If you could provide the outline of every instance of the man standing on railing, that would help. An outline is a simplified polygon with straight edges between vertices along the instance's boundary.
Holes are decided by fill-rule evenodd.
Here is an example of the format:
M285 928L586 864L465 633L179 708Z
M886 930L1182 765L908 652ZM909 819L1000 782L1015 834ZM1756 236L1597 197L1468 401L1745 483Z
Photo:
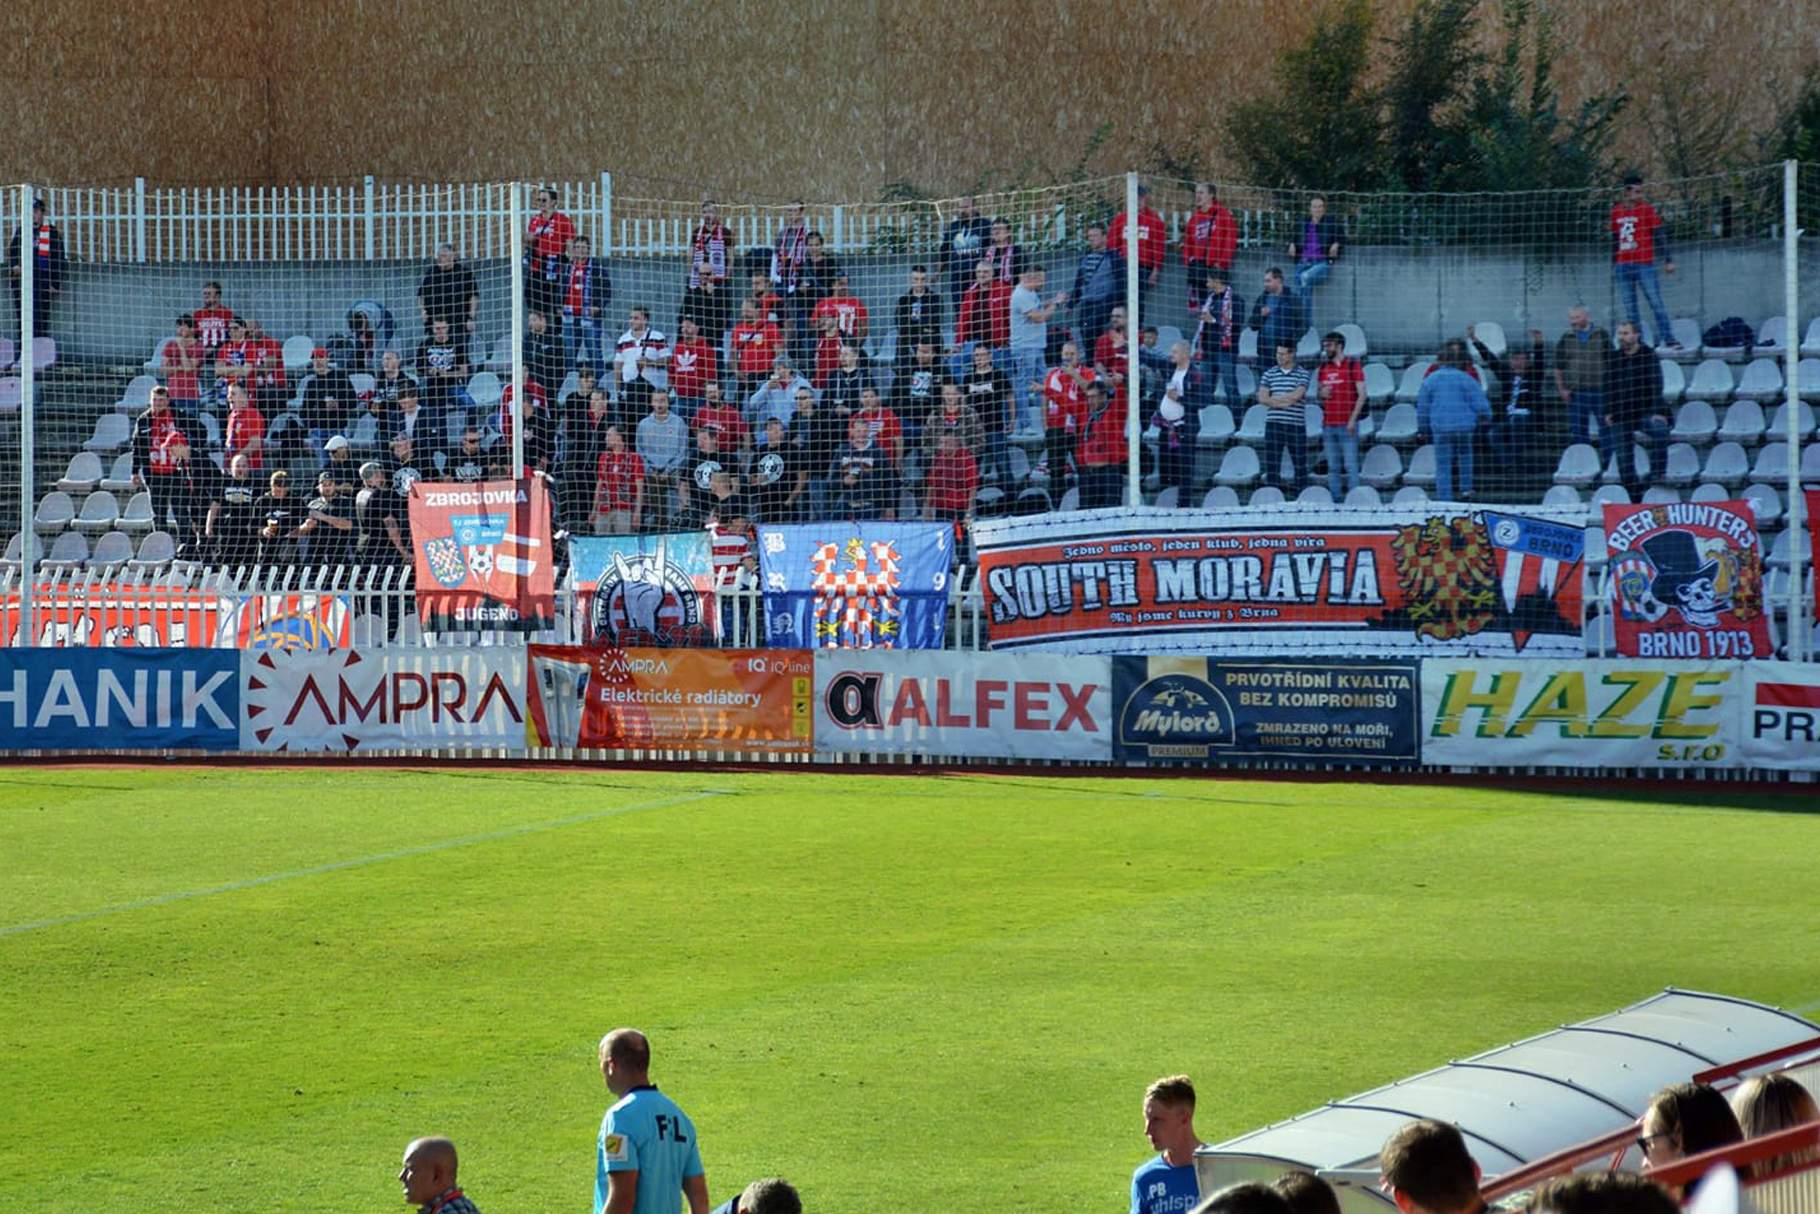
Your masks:
M457 260L455 249L450 243L438 245L436 256L421 280L417 291L423 322L424 337L431 336L433 322L439 318L448 321L451 331L463 335L464 344L471 345L476 332L480 298L473 272Z
M23 267L22 255L33 259L33 325L36 336L48 336L51 307L61 290L65 269L65 251L60 231L48 221L44 200L34 199L29 228L13 234L9 244L7 262L13 290L15 332L23 317L21 306Z

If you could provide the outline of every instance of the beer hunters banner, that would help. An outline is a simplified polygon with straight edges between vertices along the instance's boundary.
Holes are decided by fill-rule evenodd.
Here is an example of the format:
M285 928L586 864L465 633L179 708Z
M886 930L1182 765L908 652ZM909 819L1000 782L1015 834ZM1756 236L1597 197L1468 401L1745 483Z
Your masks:
M1433 502L1403 508L1353 509L1280 507L1247 511L1241 522L1228 513L1111 511L980 520L974 529L992 649L1036 648L1081 652L1257 652L1279 647L1319 653L1569 655L1581 654L1584 508L1531 508L1501 512Z
M1732 662L1705 664L1643 660L1583 660L1575 663L1484 660L1427 659L1421 665L1424 764L1438 766L1722 769L1736 766L1747 691L1744 665Z
M1111 660L1114 716L1113 757L1116 762L1184 761L1215 763L1244 759L1273 758L1396 765L1414 764L1419 756L1418 663L1414 660L1322 660L1246 662L1189 657L1116 657Z
M488 481L469 484L415 481L409 495L410 530L416 551L415 579L419 616L425 631L538 631L554 624L554 578L549 501L543 479L534 477L516 481Z
M1737 501L1604 506L1604 514L1616 652L1623 656L1710 661L1774 656L1764 601L1763 554L1749 502Z
M523 706L526 670L523 652L516 648L467 646L450 648L270 652L244 655L240 669L242 714L239 741L241 750L358 752L379 749L498 749L522 751L526 741Z
M714 645L716 602L710 537L705 531L672 534L569 538L570 571L585 624L583 638L587 644L617 647L680 647Z
M1032 654L1000 655L944 651L915 653L874 650L816 650L816 740L818 753L904 754L1103 762L1111 759L1109 665L1107 658Z
M934 649L943 646L954 529L946 523L850 521L759 528L758 536L768 644L781 647Z
M808 753L812 750L814 681L811 656L807 651L706 649L608 649L531 645L526 742L532 747L686 750L762 753Z

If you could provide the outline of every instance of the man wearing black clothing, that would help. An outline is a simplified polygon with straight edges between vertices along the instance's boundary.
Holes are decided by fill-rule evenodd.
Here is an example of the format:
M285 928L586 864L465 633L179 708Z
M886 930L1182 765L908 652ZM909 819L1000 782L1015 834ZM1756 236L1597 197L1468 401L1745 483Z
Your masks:
M961 382L963 397L979 417L982 425L984 446L981 473L1003 478L1008 471L1006 435L1013 428L1012 385L1009 375L992 364L991 350L982 344L974 347L972 368Z
M1663 468L1670 432L1669 420L1663 407L1662 372L1654 349L1641 343L1639 323L1628 320L1619 322L1616 332L1617 348L1607 353L1605 367L1604 410L1600 434L1600 461L1608 466L1616 457L1620 479L1634 502L1640 501L1645 488L1657 479ZM1648 469L1644 479L1637 476L1631 444L1633 434L1641 439L1647 454Z
M343 434L353 420L359 401L348 372L332 365L326 347L313 350L311 373L304 379L301 392L301 410L309 435L311 448L320 456L320 462L326 463L325 443L331 435Z
M56 226L48 222L44 200L38 198L32 203L30 228L13 234L9 243L7 261L14 299L15 332L22 319L21 300L23 285L23 256L33 258L33 295L34 331L37 336L48 336L50 309L61 290L66 261L63 239Z
M1084 350L1091 351L1093 344L1108 327L1111 310L1125 299L1125 277L1122 251L1113 250L1108 245L1105 225L1094 222L1087 227L1088 251L1081 256L1068 298L1074 309L1076 335Z
M524 343L524 361L530 377L544 388L547 395L553 398L559 391L566 377L561 341L551 327L549 317L534 309L527 314L528 331Z
M830 509L833 517L845 519L896 518L896 484L888 454L875 442L870 424L856 416L849 424L848 442L839 449L828 473L831 490Z
M185 479L180 463L186 462L191 444L189 433L171 407L168 387L160 385L152 389L147 409L136 418L130 441L134 479L150 493L155 528L165 528L169 516L184 517L188 506L181 500Z
M940 296L929 286L929 274L925 264L912 266L909 290L898 298L896 310L897 348L900 353L913 350L921 343L939 345L944 329L945 313Z
M917 344L907 365L901 362L893 384L891 407L902 417L921 420L940 404L942 385L952 381L947 366L936 354L938 342L926 341Z
M279 469L271 474L268 491L254 502L254 514L260 525L258 559L263 566L287 566L297 563L300 549L299 534L306 517L300 503L291 497L289 489L289 473Z
M352 515L352 503L341 493L341 489L332 472L325 471L318 477L317 494L309 503L306 518L299 531L308 538L307 555L309 562L322 570L329 570L347 565L354 546L354 523Z
M756 522L776 525L796 522L800 501L808 490L809 468L800 442L790 436L782 420L774 417L766 421L763 440L755 450L748 487L751 513Z
M1481 362L1493 372L1497 382L1486 391L1494 418L1487 437L1493 458L1488 466L1496 470L1492 478L1507 489L1528 490L1532 474L1542 474L1553 469L1539 467L1536 458L1541 420L1538 415L1550 402L1543 389L1546 352L1542 330L1530 329L1531 348L1510 351L1508 359L1499 356L1476 337L1474 326L1465 331Z
M251 477L249 456L237 453L229 462L228 476L219 484L214 498L209 507L204 527L204 542L212 546L216 560L221 566L234 567L252 564L257 552L259 525L264 522L254 513L259 490L257 484Z
M976 211L973 197L963 197L957 201L956 215L946 227L941 246L941 274L947 282L952 306L958 309L962 297L973 282L975 270L988 243L991 229L989 221Z
M460 394L468 382L469 368L464 343L453 337L446 319L438 317L432 321L432 335L419 344L415 364L415 372L420 382L423 402L436 426L446 433L456 404L462 403L465 418L465 397Z
M446 243L439 245L435 260L426 271L417 290L426 338L432 334L433 322L439 318L449 323L450 334L462 334L464 343L472 341L476 328L480 297L472 271L458 261L452 245Z
M796 390L794 414L789 425L790 435L799 445L809 475L810 521L819 521L828 517L828 488L827 469L844 442L847 431L847 420L818 406L812 389L805 384Z

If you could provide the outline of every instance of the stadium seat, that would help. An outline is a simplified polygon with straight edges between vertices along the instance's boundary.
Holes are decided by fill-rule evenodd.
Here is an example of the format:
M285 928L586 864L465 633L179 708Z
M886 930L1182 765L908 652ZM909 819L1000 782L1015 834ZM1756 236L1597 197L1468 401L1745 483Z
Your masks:
M1584 506L1584 500L1578 489L1572 485L1562 484L1555 484L1544 493L1541 504L1545 506L1575 508Z
M1294 499L1296 503L1311 506L1330 506L1334 505L1330 488L1325 484L1314 483L1304 486Z
M1718 345L1702 343L1699 349L1700 357L1705 360L1719 360L1733 364L1743 362L1750 348L1742 344L1734 345L1724 344Z
M1799 478L1802 484L1809 488L1820 487L1820 443L1810 443L1803 446L1799 472Z
M1628 491L1622 484L1604 484L1594 490L1588 507L1595 515L1602 516L1602 508L1607 505L1630 505L1631 499Z
M150 493L145 490L132 495L118 519L117 525L120 529L135 534L145 534L152 530L154 522Z
M986 486L977 491L974 503L975 514L979 517L991 517L1005 513L1006 493L996 486Z
M1030 486L1019 492L1012 506L1012 514L1023 516L1047 514L1053 511L1053 504L1047 489L1036 486Z
M131 438L132 422L126 415L116 412L102 413L97 419L91 436L82 444L84 451L113 454L128 444Z
M1299 339L1296 350L1297 363L1307 364L1319 359L1321 355L1321 332L1311 327Z
M1402 474L1402 458L1396 448L1386 443L1379 443L1366 451L1360 466L1361 487L1368 487L1378 490L1390 489L1398 483Z
M1255 402L1258 386L1255 372L1248 365L1240 364L1236 369L1236 378L1242 400L1246 402Z
M1793 542L1794 531L1791 529L1780 532L1771 544L1764 563L1770 568L1787 570L1804 569L1809 563L1810 559L1805 542L1807 538L1804 530L1802 537L1805 543L1798 549Z
M1006 462L1010 486L1014 488L1024 484L1030 476L1031 465L1028 453L1024 448L1015 444L1006 444Z
M1664 485L1652 485L1645 489L1641 502L1647 505L1669 504L1677 503L1681 500L1680 493L1674 488Z
M1418 360L1405 369L1395 393L1395 401L1412 405L1417 402L1420 390L1428 369L1428 360Z
M1780 525L1784 512L1782 499L1776 489L1767 483L1753 483L1744 490L1743 498L1751 505L1759 531L1766 530Z
M1071 512L1079 509L1079 503L1080 493L1078 487L1070 487L1063 494L1057 503L1056 509L1061 512Z
M1787 315L1777 315L1765 318L1757 330L1754 348L1758 350L1768 349L1779 352L1785 349L1789 342L1790 327Z
M1228 448L1224 454L1220 466L1213 479L1216 485L1229 487L1235 490L1249 487L1257 483L1261 476L1261 468L1257 451L1253 447L1240 445Z
M17 347L13 339L9 337L0 338L0 372L10 371L17 361Z
M296 334L287 338L282 345L282 360L285 371L290 375L299 376L310 369L313 351L317 345L315 339L307 334Z
M1759 451L1749 476L1749 481L1754 484L1773 485L1787 484L1788 477L1789 449L1785 442L1767 442Z
M1215 404L1202 407L1200 413L1200 423L1197 446L1224 447L1232 438L1236 428L1231 410L1223 404Z
M1172 350L1175 343L1186 339L1180 327L1170 324L1157 325L1158 332L1157 349L1166 355Z
M1481 343L1495 356L1502 358L1506 356L1509 350L1507 336L1501 323L1493 321L1483 321L1472 326L1477 341ZM1476 347L1469 340L1468 351L1475 361L1479 361Z
M1613 639L1610 627L1611 618L1602 605L1583 623L1583 642L1586 655L1590 657L1601 657L1613 652Z
M1608 550L1605 531L1602 522L1592 522L1585 525L1583 545L1585 570L1590 573L1603 569L1608 561Z
M1303 407L1305 435L1309 442L1311 454L1317 452L1319 447L1323 422L1322 408L1312 397L1312 392ZM1359 437L1365 437L1362 431Z
M1665 470L1661 479L1669 485L1684 487L1693 484L1700 472L1700 463L1698 454L1692 446L1684 442L1674 442L1669 446L1666 453Z
M370 400L377 387L377 380L375 376L366 372L352 372L349 376L350 385L363 400Z
M1237 510L1242 505L1236 492L1231 486L1217 485L1208 489L1202 500L1201 506L1202 510Z
M1342 504L1347 507L1376 508L1382 506L1382 498L1377 487L1370 484L1361 483L1348 492Z
M380 439L378 418L370 412L363 410L345 432L350 448L356 453L370 453L378 450L381 444Z
M1428 500L1428 494L1423 487L1416 485L1405 485L1396 492L1391 501L1392 506L1401 507L1425 504Z
M145 410L149 404L151 391L159 384L158 377L147 374L140 374L129 381L120 398L114 403L113 408L116 412L135 415Z
M1589 443L1574 443L1564 451L1553 478L1555 484L1583 488L1596 483L1601 475L1601 464L1598 453Z
M1727 441L1716 444L1709 453L1702 475L1703 479L1734 488L1744 482L1750 470L1750 466L1742 446L1736 442Z
M92 574L108 574L120 571L134 555L133 541L125 534L117 530L112 530L101 535L88 559L88 567Z
M1180 486L1171 485L1165 487L1158 491L1153 504L1156 508L1172 510L1179 507L1180 495Z
M1778 360L1767 358L1757 358L1748 363L1744 368L1734 392L1734 400L1754 400L1760 404L1774 400L1783 395L1784 381L1781 365Z
M68 493L54 489L41 499L33 517L33 530L42 535L56 534L65 530L76 515L74 502Z
M1679 406L1670 435L1671 440L1703 446L1714 440L1718 429L1718 423L1712 404L1704 400L1689 400Z
M502 394L502 386L498 376L489 370L476 373L471 377L467 387L468 394L475 406L483 410L488 410L499 404Z
M1699 364L1686 389L1687 399L1723 402L1731 397L1735 384L1731 367L1726 363L1717 359L1707 359Z
M1658 359L1662 377L1662 393L1664 402L1672 407L1679 404L1685 396L1687 385L1686 375L1681 364L1671 359Z
M222 445L222 434L220 424L213 414L206 412L202 412L197 415L205 444L208 448L219 449Z
M1696 487L1689 495L1687 500L1691 502L1714 502L1730 500L1734 497L1733 492L1724 486L1715 482L1705 481Z
M1813 406L1804 399L1797 402L1795 434L1797 441L1811 437L1815 433L1816 417ZM1766 428L1765 438L1788 440L1788 407L1785 401L1777 406Z
M56 489L73 494L94 491L103 474L103 468L99 454L87 451L82 451L73 456L64 474L55 484Z
M144 572L161 569L169 565L175 556L175 542L170 533L162 530L153 530L140 542L137 554L129 563L129 567Z
M85 563L89 556L89 545L87 537L82 533L72 530L63 532L57 536L48 553L39 562L40 568L51 570L72 571Z
M97 487L118 494L130 492L133 487L132 451L125 451L114 457L112 465Z
M0 557L0 571L16 571L21 567L23 556L23 533L14 533L5 549L4 555Z
M1436 483L1436 453L1432 444L1425 444L1417 449L1412 456L1402 478L1405 485L1410 485L1431 489Z
M1736 400L1727 408L1717 433L1718 439L1752 446L1763 437L1766 423L1761 405L1756 400Z
M1379 406L1391 401L1396 392L1396 377L1387 364L1373 361L1364 364L1364 387L1367 399L1371 405Z
M1259 334L1257 330L1249 327L1241 330L1239 340L1238 355L1241 365L1252 365L1256 363L1258 358L1258 350Z
M70 525L75 529L86 534L99 535L115 528L119 515L119 505L113 494L106 491L96 491L88 495Z
M512 358L512 335L507 333L500 336L494 344L491 354L485 361L483 365L486 370L496 372L510 372Z
M1629 450L1636 477L1640 480L1647 475L1648 465L1648 457L1641 445L1633 442ZM1623 479L1619 464L1620 455L1615 454L1602 470L1601 482L1608 485L1620 483Z
M1376 430L1375 437L1381 443L1386 443L1399 447L1409 447L1415 443L1418 433L1416 408L1413 404L1398 402L1390 406L1384 413L1381 421Z
M1283 505L1286 499L1281 489L1273 485L1263 485L1253 491L1247 503L1247 507L1262 507Z
M1340 333L1344 339L1343 356L1364 361L1369 353L1369 344L1364 330L1360 325L1353 323L1345 323L1335 326L1334 331Z
M48 371L56 364L58 357L56 340L49 336L34 336L32 344L32 359L34 372L41 373Z
M1696 361L1701 355L1702 332L1697 319L1692 317L1680 317L1671 320L1671 337L1681 345L1679 349L1669 348L1661 351L1663 355L1684 363ZM1659 346L1665 344L1658 341Z
M1820 316L1816 316L1810 323L1799 349L1799 353L1804 357L1820 357Z
M1262 404L1253 404L1244 411L1242 423L1234 434L1234 439L1241 443L1254 446L1261 445L1264 439L1265 427L1269 412L1268 407Z

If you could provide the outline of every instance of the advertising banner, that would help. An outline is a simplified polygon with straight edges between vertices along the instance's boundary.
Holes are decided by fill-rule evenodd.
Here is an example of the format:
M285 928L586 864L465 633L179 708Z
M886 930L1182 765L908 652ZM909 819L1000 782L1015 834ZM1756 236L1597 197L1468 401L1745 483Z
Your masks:
M38 589L34 618L38 646L99 647L325 648L349 643L354 612L345 596L288 593L237 598L184 588L115 586L79 587L63 585ZM0 633L13 645L21 645L18 592L0 594Z
M1774 654L1764 602L1763 555L1750 503L1739 501L1604 506L1616 653L1622 656L1702 660L1768 657Z
M1743 767L1789 770L1820 771L1820 663L1757 662L1745 665L1746 693L1742 700L1745 718L1740 727Z
M381 749L523 749L525 740L524 692L527 668L522 650L499 647L473 648L269 652L243 655L240 667L242 713L238 741L243 751L354 751Z
M583 643L607 647L680 647L714 645L716 604L711 543L705 530L678 534L569 538L570 569L584 622Z
M1215 764L1236 759L1287 758L1394 765L1412 764L1419 759L1419 706L1416 660L1320 660L1249 662L1186 657L1113 657L1113 758L1120 762L1195 760Z
M579 647L534 645L529 647L530 683L525 742L532 747L708 750L761 753L809 753L813 746L814 673L808 651L683 649L592 649Z
M863 521L833 522L757 529L768 643L777 647L935 649L943 645L954 532L946 523Z
M1105 761L1111 759L1109 665L1107 658L938 652L894 652L875 650L819 650L814 654L817 753L878 753L1073 761Z
M415 481L410 487L409 512L420 620L425 631L539 631L554 624L554 575L549 501L543 479L532 477L516 481L487 481L470 484Z
M173 749L232 750L238 741L239 705L237 679L241 655L233 651L155 648L77 649L30 649L0 648L0 749L152 750Z
M1253 654L1279 646L1326 654L1492 654L1565 657L1581 652L1584 510L1539 507L1500 512L1438 502L1402 508L1354 509L1282 507L1247 511L1241 522L1229 514L1198 511L1105 512L982 520L974 528L991 648L1138 653L1186 651Z
M1747 691L1742 665L1634 660L1583 661L1578 663L1484 661L1432 659L1422 662L1423 762L1433 766L1523 766L1722 768L1738 765L1740 711Z

